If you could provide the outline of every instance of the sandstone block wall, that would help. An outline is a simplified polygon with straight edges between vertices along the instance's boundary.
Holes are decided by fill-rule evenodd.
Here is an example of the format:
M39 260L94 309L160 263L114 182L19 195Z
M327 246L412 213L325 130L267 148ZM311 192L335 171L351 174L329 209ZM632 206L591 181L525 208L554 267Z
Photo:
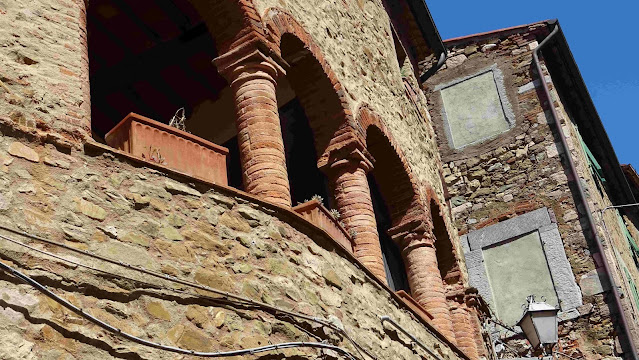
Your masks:
M552 117L545 112L540 101L539 81L533 73L532 52L548 31L543 23L476 41L459 41L450 47L450 53L445 67L428 81L426 88L429 108L436 130L444 168L445 181L448 187L453 215L460 233L466 233L545 206L554 213L565 251L583 295L585 305L578 308L579 316L560 322L560 342L558 348L572 356L582 355L586 358L593 359L614 355L619 351L611 315L612 298L610 293L602 293L602 285L595 281L597 290L592 291L592 278L598 279L596 265L592 255L595 250L593 241L586 238L583 226L583 209L576 206L578 195L563 159L566 155L550 122ZM449 146L444 127L442 101L435 87L475 73L495 65L502 72L507 98L515 115L515 127L478 144L456 151ZM595 211L611 204L605 193L599 191L591 174L576 134L575 120L568 116L555 89L549 74L545 73L545 78L552 92L554 104L560 115L563 128L568 138L572 157L577 165L581 179L587 186L591 210ZM614 213L606 214L606 223L616 247L624 249L619 227L613 221ZM598 228L603 237L603 225ZM609 259L615 258L610 249Z
M406 344L401 335L386 331L379 323L379 312L389 312L425 342L436 347L443 357L457 357L446 343L439 340L395 304L389 293L344 257L334 252L329 242L304 235L304 224L295 229L296 219L285 219L265 208L256 208L244 196L198 185L193 188L166 178L162 173L121 162L110 155L88 156L78 150L90 129L88 67L87 63L84 0L60 1L37 0L30 3L0 2L0 39L10 51L2 52L0 117L6 129L5 142L5 223L95 252L221 288L308 313L333 315L345 324L346 314L364 312L368 316L347 324L362 330L363 342L381 352L379 358L408 358L425 355ZM443 203L442 169L423 94L415 90L418 85L407 64L397 64L388 18L380 1L323 1L311 7L306 1L253 1L265 23L272 8L289 13L308 32L343 86L352 113L365 106L377 112L404 156L425 197L429 191ZM297 334L283 319L265 314L254 315L202 301L194 295L167 295L135 283L115 281L8 247L4 259L35 276L75 302L140 336L185 347L203 349L227 349L288 339L314 339L321 335L296 322ZM43 304L48 300L8 277L2 279L15 294L4 298L9 320L2 336L24 349L51 352L52 356L150 358L166 356L128 344L87 325L53 305L50 314ZM443 209L447 230L459 255L461 250L447 209ZM42 139L60 144L68 140L75 148L38 144ZM26 138L11 128L24 125L30 135ZM260 333L262 319L274 320ZM209 339L224 339L219 344Z
M63 153L51 145L5 135L0 138L0 155L3 159L0 180L5 185L0 195L0 225L18 229L97 254L270 304L285 309L327 319L346 329L355 340L380 359L433 358L411 344L406 337L381 324L379 317L388 314L444 359L456 359L460 356L392 298L387 290L355 264L323 234L309 228L309 224L293 215L274 211L273 207L231 190L208 185L129 162L126 158L99 150ZM0 231L2 235L103 270L131 277L136 280L127 280L75 266L5 241L0 247L2 261L23 271L87 312L127 332L155 342L202 351L230 350L287 341L327 341L344 347L356 354L345 339L316 324L220 299L215 295L144 275L72 252L41 244L9 232ZM65 359L108 358L147 359L183 357L139 346L104 331L5 273L1 273L0 339L11 346L0 347L4 359L47 358ZM279 352L281 357L318 358L318 350L299 349ZM250 358L272 358L273 354L264 353ZM321 356L336 357L330 352ZM207 300L199 295L212 295Z
M423 94L414 90L419 87L408 62L398 65L392 38L389 19L380 0L342 0L318 2L311 7L307 1L289 0L278 1L264 0L252 0L253 5L266 22L270 9L277 9L291 14L304 28L318 45L342 85L353 114L362 106L369 106L380 116L404 154L415 177L426 188L432 188L444 205L439 157ZM0 116L10 117L14 122L78 144L90 133L90 100L85 26L86 22L85 2L81 0L56 1L38 0L31 2L4 1L0 3L0 39L4 49L0 54L0 80L8 89L0 89ZM460 254L456 231L451 221L447 221L448 230Z
M86 17L83 0L70 0L60 1L42 0L23 2L25 1L0 1L0 80L3 86L0 92L0 116L6 116L16 123L30 127L70 141L78 141L90 134L90 112L89 97L87 40L85 31Z

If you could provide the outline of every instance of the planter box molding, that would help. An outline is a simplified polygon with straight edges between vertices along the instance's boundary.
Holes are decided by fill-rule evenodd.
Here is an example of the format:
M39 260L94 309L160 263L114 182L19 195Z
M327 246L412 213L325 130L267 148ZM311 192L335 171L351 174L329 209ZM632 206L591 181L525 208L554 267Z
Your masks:
M228 185L226 161L228 149L178 129L134 113L130 113L104 137L109 146L136 156L211 182L222 185Z
M317 200L310 200L310 201L300 204L294 207L293 210L309 221L325 231L347 250L353 253L353 241L347 232L323 205Z

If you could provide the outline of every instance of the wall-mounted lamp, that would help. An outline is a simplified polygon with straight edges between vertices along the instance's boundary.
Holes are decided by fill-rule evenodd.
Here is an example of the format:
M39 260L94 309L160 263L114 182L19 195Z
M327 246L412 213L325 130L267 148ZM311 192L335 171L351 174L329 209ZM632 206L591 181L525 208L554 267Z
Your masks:
M551 349L558 341L558 320L557 315L560 310L544 302L535 302L534 297L532 295L527 298L527 307L522 317L516 325L520 326L525 336L535 350L541 346L542 350Z

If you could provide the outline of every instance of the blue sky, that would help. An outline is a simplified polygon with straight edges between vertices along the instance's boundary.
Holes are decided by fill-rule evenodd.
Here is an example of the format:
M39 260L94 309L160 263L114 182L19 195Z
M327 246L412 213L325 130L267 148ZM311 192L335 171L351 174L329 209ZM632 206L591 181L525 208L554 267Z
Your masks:
M608 1L546 0L524 1L518 0L490 0L486 1L468 0L425 0L443 39L487 31L554 18L559 20L568 42L621 164L630 163L639 169L639 153L636 149L639 142L639 116L637 112L639 108L639 45L635 43L639 30L639 0L612 0Z

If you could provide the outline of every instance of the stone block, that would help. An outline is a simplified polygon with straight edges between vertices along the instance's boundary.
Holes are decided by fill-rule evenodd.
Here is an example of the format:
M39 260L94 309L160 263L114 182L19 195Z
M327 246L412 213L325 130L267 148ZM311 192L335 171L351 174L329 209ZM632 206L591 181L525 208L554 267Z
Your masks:
M478 74L460 79L448 84L436 87L436 90L440 90L443 103L442 113L451 148L460 149L468 145L483 141L507 130L514 125L514 114L506 96L503 80L503 76L500 70L494 66Z
M542 208L499 223L476 231L468 233L468 239L471 250L477 250L524 234L550 224L551 222L550 217L546 208Z
M40 158L37 152L31 148L21 143L16 141L11 144L8 149L8 153L16 157L22 158L35 163L39 162Z
M579 286L584 296L591 296L603 293L603 292L611 290L610 284L606 276L602 270L593 270L582 276L579 282Z

